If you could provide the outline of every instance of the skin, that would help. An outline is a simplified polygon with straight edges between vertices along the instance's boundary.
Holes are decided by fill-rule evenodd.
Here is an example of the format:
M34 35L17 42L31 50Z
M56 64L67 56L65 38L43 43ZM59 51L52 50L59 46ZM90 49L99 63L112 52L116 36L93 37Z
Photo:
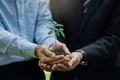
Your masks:
M70 59L71 60L64 62L66 63L61 62L56 64L50 65L46 63L43 63L39 62L39 67L40 65L41 69L43 69L47 71L69 71L73 69L78 65L79 65L79 64L83 57L81 53L79 52L72 52L71 58L69 55L66 55L65 57Z
M46 63L47 65L52 65L63 62L65 63L66 62L67 63L68 61L70 61L70 52L69 51L65 44L59 42L57 42L57 47L54 47L55 46L55 44L52 45L49 49L46 47L45 46L37 46L35 50L35 54L39 58L39 61L40 63ZM55 55L55 53L51 52L54 51L55 49L60 48L63 49L66 55L69 55L69 57L66 57L64 55ZM51 50L53 50L51 51ZM45 65L45 64L44 64Z

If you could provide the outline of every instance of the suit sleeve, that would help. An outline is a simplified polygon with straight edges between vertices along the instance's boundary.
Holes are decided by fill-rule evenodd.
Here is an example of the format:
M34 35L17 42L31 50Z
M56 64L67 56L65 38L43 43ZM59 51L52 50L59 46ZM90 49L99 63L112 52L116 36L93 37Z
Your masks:
M86 52L88 60L88 68L95 68L101 65L102 65L103 62L107 61L108 63L112 62L110 60L115 56L113 55L118 55L117 50L120 50L120 1L118 0L118 4L117 2L115 9L111 18L110 23L108 28L105 32L104 36L99 39L93 43L90 44L82 48L82 50Z

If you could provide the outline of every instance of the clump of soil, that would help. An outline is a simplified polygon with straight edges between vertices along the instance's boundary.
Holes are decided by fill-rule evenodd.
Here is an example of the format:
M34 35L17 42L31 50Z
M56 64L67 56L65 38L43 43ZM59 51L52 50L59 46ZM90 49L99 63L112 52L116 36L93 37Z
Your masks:
M65 55L65 53L63 49L58 49L54 51L53 52L57 55Z

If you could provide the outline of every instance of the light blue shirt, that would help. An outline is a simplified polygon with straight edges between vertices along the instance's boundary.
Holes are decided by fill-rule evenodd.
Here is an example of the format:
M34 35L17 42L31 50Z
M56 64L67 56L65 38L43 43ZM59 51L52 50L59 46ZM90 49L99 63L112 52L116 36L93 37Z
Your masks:
M49 46L53 43L55 39L54 36L55 36L54 34L50 35L48 35L49 30L48 27L49 26L53 26L52 21L51 15L48 4L48 0L0 0L0 65L4 65L15 62L28 60L33 58L35 57L34 52L34 50L37 45L43 45L48 47Z

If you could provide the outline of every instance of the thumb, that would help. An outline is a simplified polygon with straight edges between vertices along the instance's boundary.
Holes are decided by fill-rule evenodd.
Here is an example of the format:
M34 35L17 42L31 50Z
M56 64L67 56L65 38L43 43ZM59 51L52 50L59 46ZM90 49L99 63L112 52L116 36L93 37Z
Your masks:
M49 50L47 49L44 53L46 57L51 57L51 58L55 57L55 54Z
M64 51L66 55L70 55L71 53L65 44L62 46L62 48Z

